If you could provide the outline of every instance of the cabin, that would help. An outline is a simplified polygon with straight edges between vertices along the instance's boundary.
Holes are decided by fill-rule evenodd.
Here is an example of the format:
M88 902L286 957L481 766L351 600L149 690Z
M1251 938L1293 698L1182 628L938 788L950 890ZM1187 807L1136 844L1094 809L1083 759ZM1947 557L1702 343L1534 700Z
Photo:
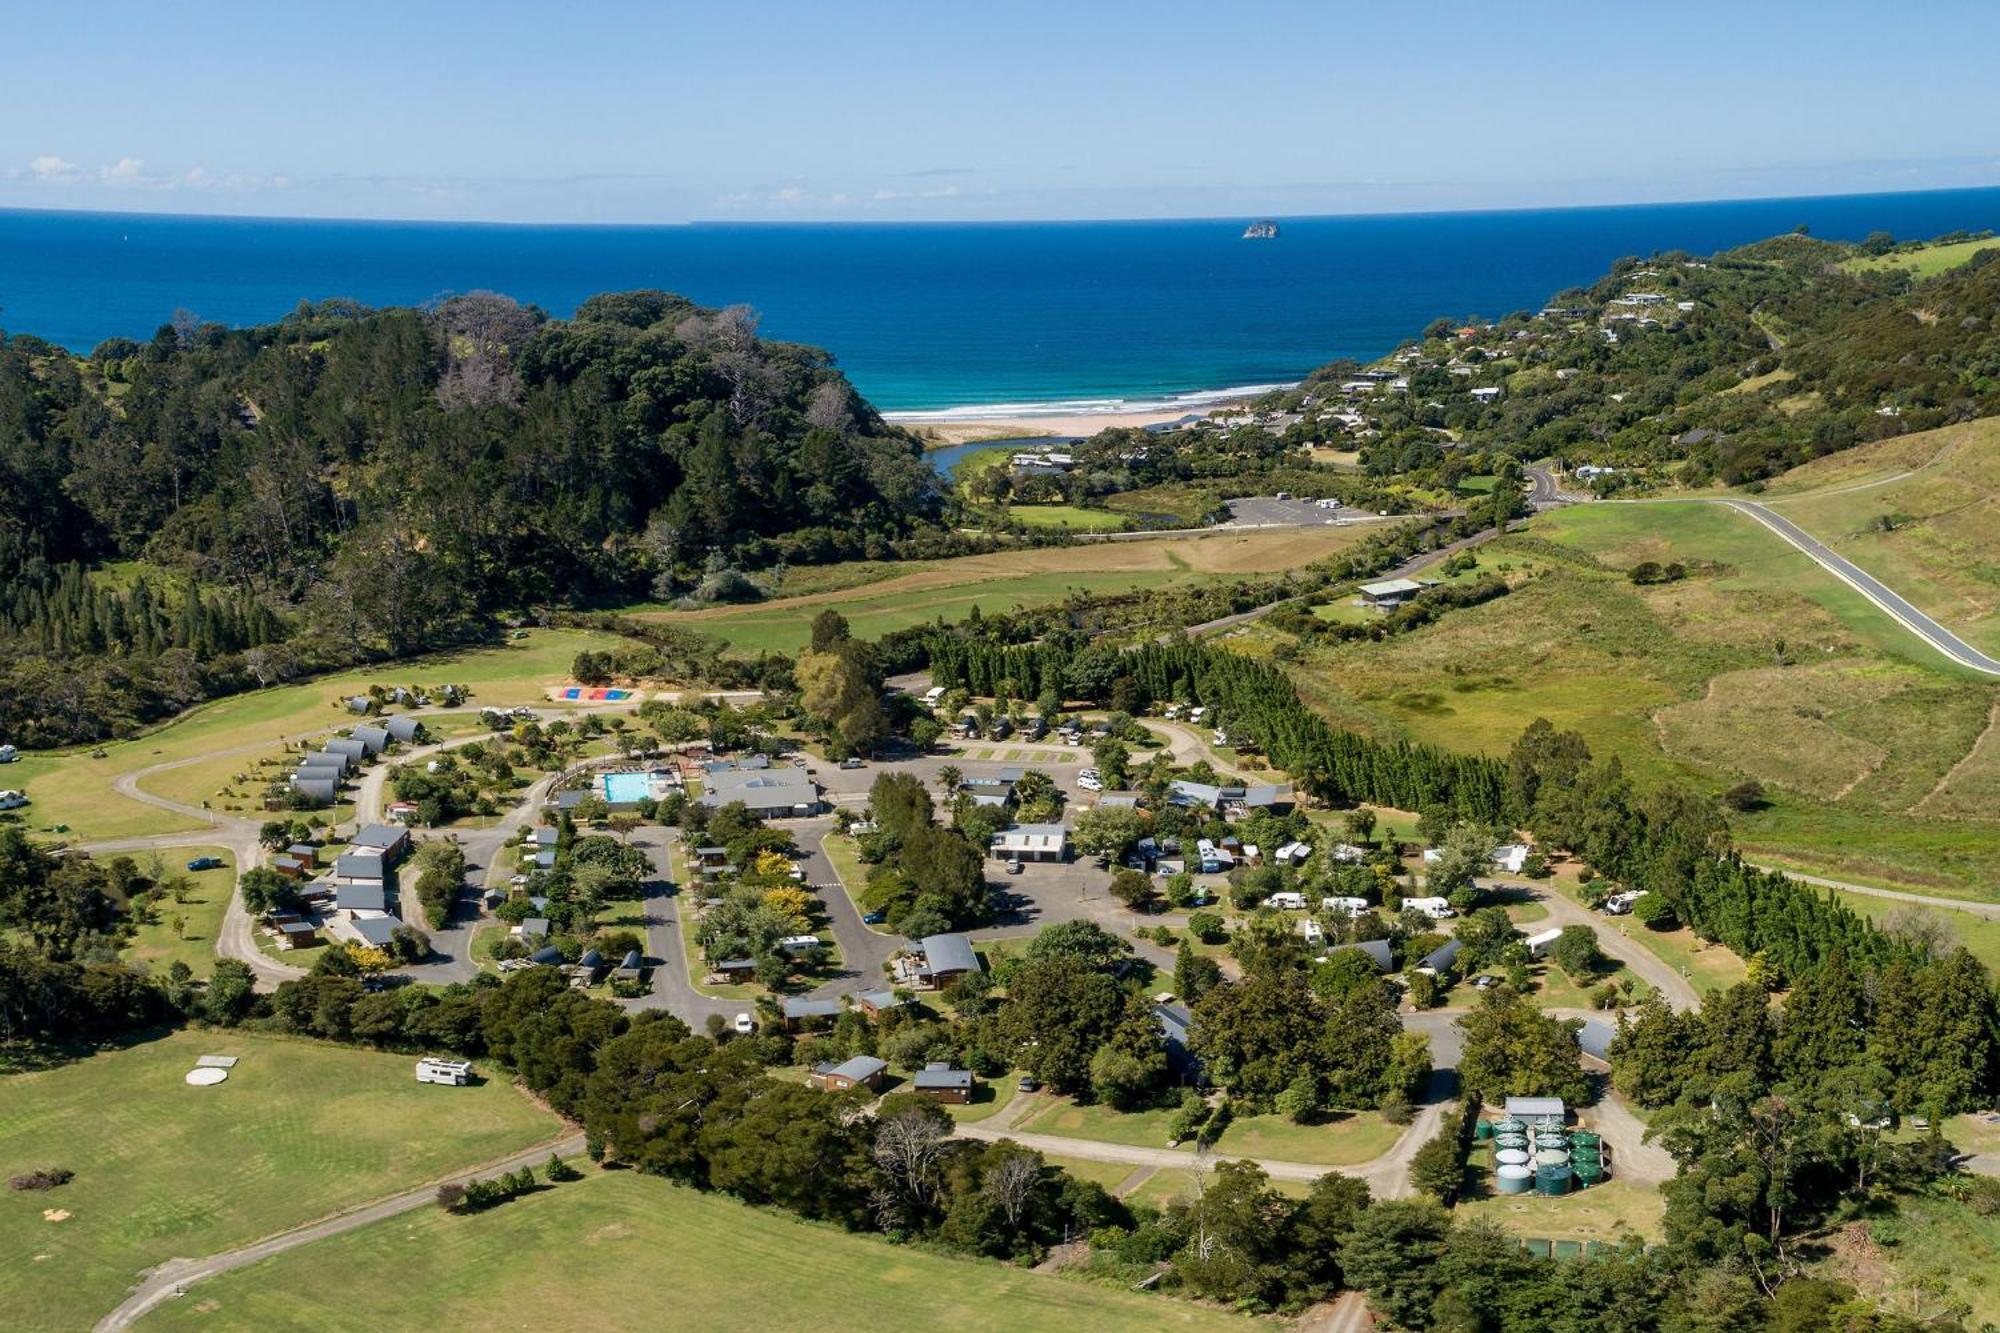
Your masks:
M391 739L390 734L385 728L371 725L361 725L353 728L350 733L351 739L361 742L369 755L378 755L386 749Z
M871 1018L876 1018L887 1012L909 1006L912 1001L893 990L880 990L861 993L856 998L857 1008L865 1015Z
M1417 966L1416 970L1432 976L1439 976L1451 968L1461 949L1461 943L1457 938L1448 940L1421 960Z
M874 1056L859 1055L837 1064L829 1062L814 1066L808 1082L828 1092L843 1092L860 1086L874 1092L879 1090L887 1067L886 1062Z
M1393 968L1393 956L1389 940L1370 940L1349 943L1336 946L1331 952L1336 953L1346 950L1355 950L1361 952L1373 961L1379 971L1386 972Z
M1160 1001L1153 1006L1153 1015L1170 1068L1184 1085L1201 1086L1205 1081L1201 1060L1192 1052L1190 1037L1192 1021L1190 1012L1185 1007Z
M413 743L423 739L425 732L424 726L421 721L413 717L399 715L387 718L382 725L392 739L401 743Z
M274 924L279 946L288 950L309 947L319 942L318 928L311 922L300 919Z
M410 846L410 835L408 829L387 824L370 824L360 829L351 841L351 850L358 851L371 850L377 852L384 864L393 865Z
M942 989L966 974L982 972L983 968L968 937L958 932L925 937L917 946L923 960L914 970L914 977L933 988Z
M384 914L354 915L348 923L367 946L386 949L392 941L395 930L401 925L395 918Z
M1423 590L1423 585L1411 579L1401 578L1362 584L1358 590L1364 603L1372 608L1385 610L1393 609L1407 603Z
M807 1026L819 1026L830 1023L840 1015L842 1009L838 1000L788 996L782 1000L781 1009L785 1030L793 1033Z
M971 1102L974 1086L973 1074L968 1070L956 1069L944 1062L930 1062L912 1078L912 1090L920 1095L927 1096L940 1103L965 1104Z

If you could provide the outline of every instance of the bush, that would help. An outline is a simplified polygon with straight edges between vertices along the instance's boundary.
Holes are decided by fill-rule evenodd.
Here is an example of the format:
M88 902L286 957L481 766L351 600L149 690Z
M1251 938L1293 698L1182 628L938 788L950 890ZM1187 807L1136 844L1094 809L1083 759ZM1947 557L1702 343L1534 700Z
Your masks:
M554 1183L568 1182L581 1179L582 1173L557 1156L552 1153L545 1166L544 1177L547 1181Z
M1203 911L1197 911L1190 914L1187 924L1188 931L1200 942L1213 945L1221 943L1227 938L1224 918L1218 913Z
M74 1178L74 1172L68 1168L46 1167L12 1177L9 1182L10 1188L17 1191L46 1191L62 1186Z

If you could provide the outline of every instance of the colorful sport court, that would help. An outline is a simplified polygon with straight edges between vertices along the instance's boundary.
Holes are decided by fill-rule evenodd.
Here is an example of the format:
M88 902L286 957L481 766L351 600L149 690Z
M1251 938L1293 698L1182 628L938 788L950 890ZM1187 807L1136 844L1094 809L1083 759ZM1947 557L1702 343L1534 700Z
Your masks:
M616 702L628 700L636 697L637 691L621 688L602 688L568 687L557 691L554 697L560 700L584 702Z

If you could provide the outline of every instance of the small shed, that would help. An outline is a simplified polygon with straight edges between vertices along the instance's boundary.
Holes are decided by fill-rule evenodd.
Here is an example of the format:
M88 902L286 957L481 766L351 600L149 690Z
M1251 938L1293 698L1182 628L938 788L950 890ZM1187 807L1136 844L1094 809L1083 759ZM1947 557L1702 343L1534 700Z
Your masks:
M809 1080L816 1086L831 1092L845 1091L857 1087L864 1087L872 1091L879 1089L886 1067L886 1062L874 1056L859 1055L837 1064L825 1062L814 1067Z
M912 1087L915 1092L942 1103L963 1104L970 1102L974 1084L973 1076L970 1070L955 1069L945 1062L932 1062L916 1073L912 1081Z

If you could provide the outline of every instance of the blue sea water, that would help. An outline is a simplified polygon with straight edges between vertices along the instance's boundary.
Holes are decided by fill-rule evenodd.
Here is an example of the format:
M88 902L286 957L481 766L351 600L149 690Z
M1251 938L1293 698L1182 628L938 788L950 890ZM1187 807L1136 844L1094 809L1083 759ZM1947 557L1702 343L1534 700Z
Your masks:
M1241 240L1242 220L1068 223L860 225L519 226L242 219L0 210L0 326L84 351L109 336L149 337L179 306L233 325L273 320L304 298L350 297L375 305L419 302L446 292L490 287L564 316L597 291L665 287L707 304L749 303L761 311L767 335L825 346L876 405L890 411L958 409L991 415L1018 406L1063 412L1197 401L1207 391L1286 382L1339 355L1376 356L1438 315L1501 315L1598 276L1614 258L1672 247L1704 253L1807 225L1818 236L1855 240L1878 228L1911 239L1960 228L2000 227L2000 189L1556 210L1285 219L1276 241Z

